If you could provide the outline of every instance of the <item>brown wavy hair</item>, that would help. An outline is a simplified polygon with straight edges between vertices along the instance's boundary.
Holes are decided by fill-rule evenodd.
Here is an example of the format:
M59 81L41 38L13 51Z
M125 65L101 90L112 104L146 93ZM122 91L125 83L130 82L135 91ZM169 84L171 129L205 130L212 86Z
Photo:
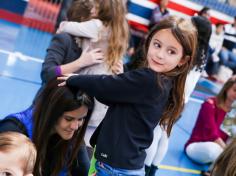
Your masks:
M123 58L124 55L127 49L128 45L129 30L127 21L125 17L126 13L126 9L122 1L120 0L94 0L97 7L98 12L97 13L97 18L101 20L105 26L110 27L110 34L108 44L108 48L107 53L104 53L108 56L106 61L109 67L109 69L113 71L112 69L113 65Z
M79 22L89 20L91 19L91 11L93 7L91 0L75 0L77 1L73 1L73 2L68 10L67 15L68 20L71 21Z
M167 132L169 136L173 125L179 117L183 109L184 103L184 90L186 78L189 71L195 58L196 49L197 45L197 34L195 26L192 24L191 20L186 19L179 17L171 16L164 19L154 26L148 35L145 42L144 49L144 56L146 58L149 47L151 41L154 35L159 31L165 29L170 29L173 35L182 46L184 51L182 60L186 61L182 65L177 67L170 71L165 73L160 74L164 76L172 79L173 86L170 92L169 98L166 107L160 120L160 125L167 126ZM144 66L147 66L147 60L144 61ZM160 81L157 82L162 88Z

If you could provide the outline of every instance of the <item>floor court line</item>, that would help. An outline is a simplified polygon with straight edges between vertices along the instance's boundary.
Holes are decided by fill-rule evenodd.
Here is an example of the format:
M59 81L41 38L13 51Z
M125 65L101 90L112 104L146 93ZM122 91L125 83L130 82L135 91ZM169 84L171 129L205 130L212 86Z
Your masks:
M189 100L190 102L190 100L197 103L203 103L204 101L196 98L190 97Z
M16 77L5 74L0 73L0 77L5 77L11 79L20 81L29 83L39 85L41 85L41 83L36 81L32 81L24 79L23 79Z
M29 60L40 63L43 63L43 60L38 58L33 57L25 55L20 52L14 51L16 52L12 52L5 50L0 49L0 53L9 54L7 55L15 56L16 59L19 59L25 61Z
M161 169L175 171L187 173L196 174L198 175L202 172L199 170L191 169L179 167L166 165L160 165L159 168Z

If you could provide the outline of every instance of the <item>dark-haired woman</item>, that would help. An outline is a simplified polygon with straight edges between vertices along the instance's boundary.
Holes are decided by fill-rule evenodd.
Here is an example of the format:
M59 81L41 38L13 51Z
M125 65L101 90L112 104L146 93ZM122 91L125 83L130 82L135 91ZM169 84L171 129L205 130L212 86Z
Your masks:
M77 94L67 87L59 87L56 85L60 82L54 80L45 85L45 86L35 101L35 105L22 112L9 115L0 122L0 132L7 131L16 131L25 134L31 138L36 147L38 155L34 171L34 176L53 176L82 175L79 170L78 152L89 120L90 112L89 110L92 106L92 99L84 94Z

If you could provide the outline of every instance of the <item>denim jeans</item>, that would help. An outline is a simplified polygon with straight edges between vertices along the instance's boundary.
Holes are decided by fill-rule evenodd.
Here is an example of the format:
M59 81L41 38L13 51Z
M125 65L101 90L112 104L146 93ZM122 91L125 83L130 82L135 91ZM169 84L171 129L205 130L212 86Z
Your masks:
M114 168L104 163L97 161L95 166L97 171L97 172L96 176L144 176L145 174L144 168L135 170L131 170L121 169Z
M231 51L224 49L223 51L223 48L219 54L221 61L222 64L229 67L234 70L235 68L236 70L236 54Z

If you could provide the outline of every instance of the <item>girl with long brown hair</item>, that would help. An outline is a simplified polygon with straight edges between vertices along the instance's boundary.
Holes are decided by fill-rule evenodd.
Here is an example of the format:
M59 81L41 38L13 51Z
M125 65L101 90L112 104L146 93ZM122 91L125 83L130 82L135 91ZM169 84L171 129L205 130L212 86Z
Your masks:
M145 175L144 171L145 149L149 147L153 139L153 131L157 124L166 125L168 134L169 134L175 121L179 116L183 108L184 100L184 88L186 77L195 56L196 45L197 39L196 30L190 20L176 17L168 17L155 26L149 34L145 43L145 62L142 68L114 76L104 75L87 75L67 76L59 78L67 81L59 85L61 86L66 83L69 87L80 88L89 94L94 96L100 101L108 105L109 107L104 119L95 132L93 137L93 141L96 145L95 158L97 159L96 166L98 176L118 174L125 175Z

